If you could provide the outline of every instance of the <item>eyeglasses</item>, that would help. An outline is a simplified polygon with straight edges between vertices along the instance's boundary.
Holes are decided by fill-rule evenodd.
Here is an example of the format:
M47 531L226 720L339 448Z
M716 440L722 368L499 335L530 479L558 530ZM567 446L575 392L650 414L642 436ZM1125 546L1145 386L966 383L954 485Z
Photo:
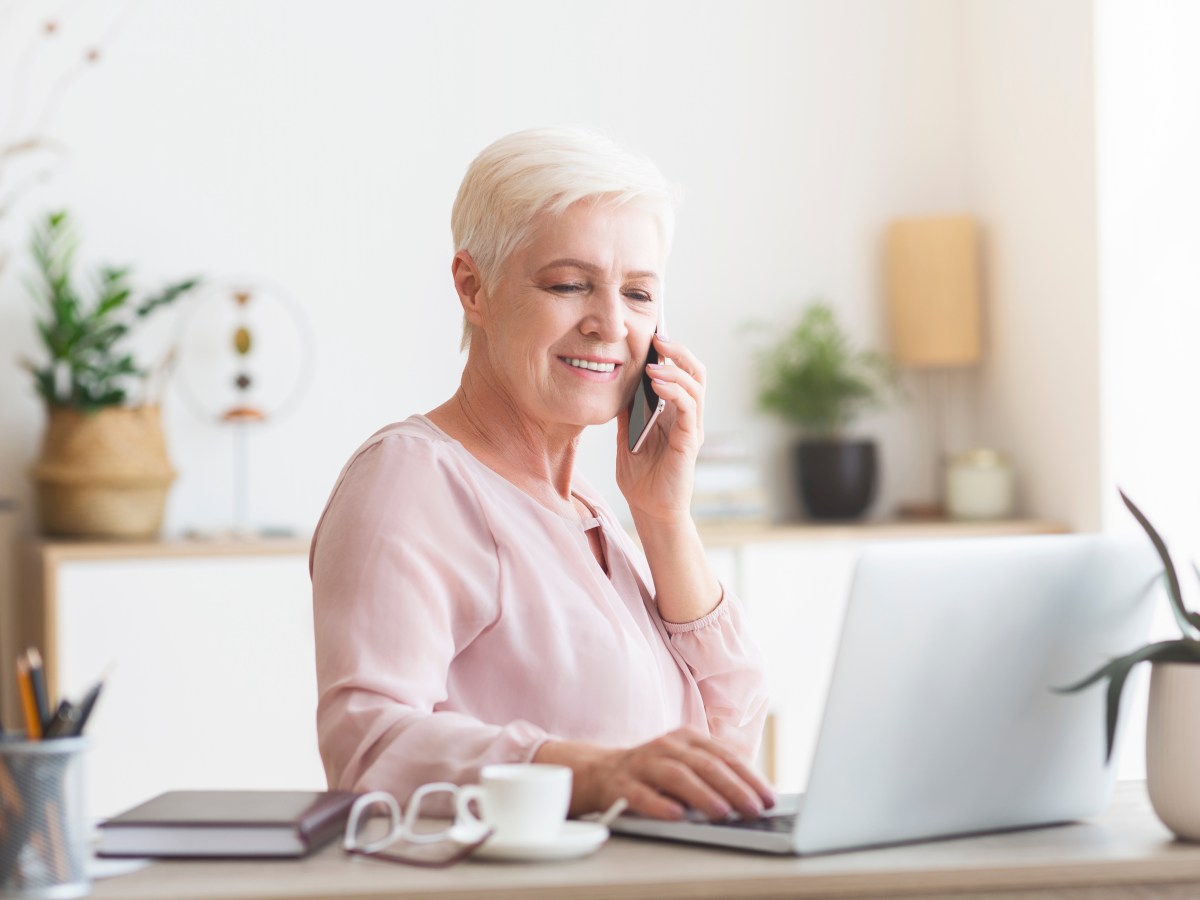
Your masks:
M418 832L416 828L421 803L427 795L442 792L454 793L458 787L450 783L435 783L422 786L411 798L406 813L402 815L398 802L391 794L383 791L368 792L357 798L351 809L343 842L343 849L346 853L371 857L395 863L432 868L442 868L452 866L468 857L492 836L491 829L470 829L454 824L436 832ZM386 823L386 833L371 840L370 835L380 833L382 823ZM400 850L390 849L397 845L402 845Z

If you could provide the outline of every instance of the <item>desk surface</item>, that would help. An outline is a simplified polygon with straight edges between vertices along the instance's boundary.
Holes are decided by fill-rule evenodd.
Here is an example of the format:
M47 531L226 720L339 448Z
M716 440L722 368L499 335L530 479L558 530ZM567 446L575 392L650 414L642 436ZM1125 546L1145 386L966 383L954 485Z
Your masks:
M1153 815L1141 781L1119 784L1115 803L1103 817L1083 823L868 851L804 858L784 858L616 837L589 858L568 862L533 864L468 862L449 870L427 870L344 856L335 842L310 859L288 862L160 862L133 874L95 883L94 898L175 898L179 900L241 900L343 898L350 900L412 896L447 898L661 898L855 896L948 896L1033 897L1128 897L1133 886L1141 886L1136 896L1190 897L1200 895L1200 845L1178 843Z

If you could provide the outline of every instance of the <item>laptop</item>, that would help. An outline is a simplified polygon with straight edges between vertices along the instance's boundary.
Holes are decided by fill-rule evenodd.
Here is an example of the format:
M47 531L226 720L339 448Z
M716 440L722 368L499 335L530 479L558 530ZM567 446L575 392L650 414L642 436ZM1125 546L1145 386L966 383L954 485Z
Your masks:
M1072 821L1101 813L1112 798L1117 762L1105 765L1104 690L1098 685L1076 694L1058 694L1051 688L1076 682L1106 661L1144 644L1161 587L1161 565L1148 541L1092 535L960 539L872 545L858 558L805 794L781 796L779 807L761 819L715 823L699 820L666 822L625 814L611 824L615 832L785 854L823 853Z

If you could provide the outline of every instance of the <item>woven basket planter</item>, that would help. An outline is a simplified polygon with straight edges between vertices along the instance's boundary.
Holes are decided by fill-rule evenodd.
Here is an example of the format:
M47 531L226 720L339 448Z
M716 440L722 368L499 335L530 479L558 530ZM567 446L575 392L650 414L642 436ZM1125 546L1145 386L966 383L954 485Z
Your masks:
M167 455L159 408L155 406L109 407L90 414L69 408L50 408L40 459L33 471L42 533L56 536L128 539L152 538L160 532L168 489L175 476Z

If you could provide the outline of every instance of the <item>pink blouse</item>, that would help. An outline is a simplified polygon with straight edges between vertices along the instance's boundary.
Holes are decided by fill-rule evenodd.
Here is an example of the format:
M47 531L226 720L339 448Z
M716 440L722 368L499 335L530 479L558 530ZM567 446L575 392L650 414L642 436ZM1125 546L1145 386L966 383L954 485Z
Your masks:
M732 744L748 759L755 755L768 703L764 675L737 602L728 592L714 612L688 624L669 624L658 616L648 565L602 499L578 479L575 493L597 512L610 572L606 577L589 546L584 525L551 512L477 459L422 415L379 430L355 453L339 477L316 530L310 554L319 698L317 716L319 744L330 787L355 790L386 789L404 801L416 786L429 781L474 782L486 763L529 761L542 742L553 737L630 747L682 726L690 725Z

